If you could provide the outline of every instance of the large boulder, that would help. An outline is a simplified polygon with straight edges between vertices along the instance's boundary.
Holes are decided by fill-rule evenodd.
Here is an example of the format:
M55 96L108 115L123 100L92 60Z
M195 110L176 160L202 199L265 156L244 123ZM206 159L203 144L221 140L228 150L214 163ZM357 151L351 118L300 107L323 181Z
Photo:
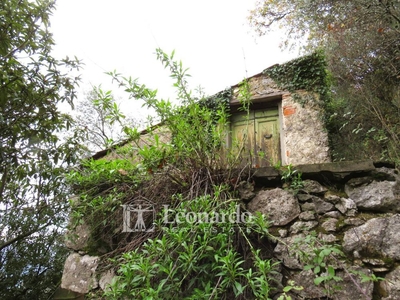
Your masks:
M96 278L95 273L99 261L99 257L86 255L82 256L77 253L71 253L66 260L65 264L61 283L61 287L68 290L82 294L88 293L89 291L98 287L98 282Z
M289 223L298 217L301 211L299 204L295 196L291 193L285 190L278 188L270 190L265 190L261 191L249 202L248 206L248 210L253 213L258 211L266 215L267 215L273 226L283 226Z
M375 218L368 221L363 225L347 230L344 235L343 242L343 247L346 252L351 253L356 256L361 253L364 256L377 257L385 257L400 261L400 215L397 214L389 217Z
M354 178L345 184L345 191L349 197L355 202L357 207L359 210L379 212L388 212L392 211L396 212L400 212L400 207L398 204L400 200L400 182L399 177L392 169L390 175L387 170L382 170L382 172L376 174L376 178L368 177ZM380 177L377 175L383 175Z

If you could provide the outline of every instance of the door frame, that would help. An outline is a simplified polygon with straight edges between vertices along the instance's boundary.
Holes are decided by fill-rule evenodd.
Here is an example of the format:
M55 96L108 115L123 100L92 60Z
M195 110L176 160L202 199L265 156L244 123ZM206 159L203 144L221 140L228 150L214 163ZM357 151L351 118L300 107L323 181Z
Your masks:
M279 134L280 144L279 148L280 153L279 157L282 165L287 165L285 151L286 151L284 135L285 134L283 121L282 100L282 95L277 96L275 95L272 97L268 97L253 99L249 107L250 111L264 110L269 108L276 107L278 108L278 118ZM240 107L239 103L235 103L230 105L231 113L231 120L234 115L242 112L237 109ZM227 144L230 149L232 146L232 130L231 121L230 122L228 127L229 131L229 134L227 138Z

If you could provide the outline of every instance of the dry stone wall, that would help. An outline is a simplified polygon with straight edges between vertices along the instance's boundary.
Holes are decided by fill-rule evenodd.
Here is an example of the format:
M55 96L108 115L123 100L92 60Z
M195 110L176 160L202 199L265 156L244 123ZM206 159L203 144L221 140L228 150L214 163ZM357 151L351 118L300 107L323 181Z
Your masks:
M318 277L326 276L326 274L316 274L305 266L313 262L318 251L331 245L343 250L345 257L327 256L327 263L331 264L341 281L333 282L337 289L331 286L331 294L329 299L400 299L400 176L396 169L383 167L364 172L345 172L331 175L325 174L313 175L314 180L308 179L303 181L304 187L295 192L281 188L262 187L258 192L249 187L250 191L243 190L243 194L253 192L254 196L251 200L246 197L247 208L252 212L260 211L269 216L272 225L271 231L276 237L276 241L272 241L274 248L274 257L281 262L283 276L279 286L285 286L290 279L302 287L302 291L293 291L293 299L319 299L327 296L327 285L322 284L316 285L313 281ZM366 278L374 279L374 275L385 279L377 282L367 281ZM310 240L311 232L315 232L316 240ZM337 181L327 180L328 177L338 179ZM302 257L305 252L308 259Z
M398 170L390 166L374 165L370 162L337 163L303 166L303 187L295 191L281 185L279 173L274 169L265 170L254 175L252 182L242 182L238 189L242 203L252 213L259 211L268 216L271 223L269 244L273 250L267 255L280 263L273 283L275 290L274 300L280 296L283 288L292 281L303 289L289 291L293 299L374 299L391 300L400 299L400 176ZM112 270L97 270L99 257L89 255L84 251L88 233L84 226L80 226L81 230L74 233L77 243L69 241L67 245L73 251L66 261L61 287L83 294L93 289L105 289L115 275ZM316 278L330 275L325 272L317 273L307 267L314 259L321 249L328 249L333 245L344 252L344 258L333 253L324 256L325 269L331 266L337 279L315 284ZM374 282L368 279L379 278L384 279Z

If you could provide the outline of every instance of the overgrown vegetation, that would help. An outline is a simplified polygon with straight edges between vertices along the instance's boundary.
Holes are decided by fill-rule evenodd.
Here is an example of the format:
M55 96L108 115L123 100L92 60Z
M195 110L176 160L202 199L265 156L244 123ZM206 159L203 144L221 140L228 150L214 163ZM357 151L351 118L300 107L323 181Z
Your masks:
M280 264L264 249L272 249L279 239L269 233L268 220L261 214L254 216L246 213L236 196L236 188L240 180L250 180L250 162L243 166L244 141L233 141L231 150L225 146L229 116L227 100L231 93L226 91L210 99L211 103L207 103L207 99L193 96L188 87L186 69L171 56L157 49L158 59L169 69L175 82L182 105L174 105L168 101L157 99L157 92L130 78L126 78L114 72L109 74L135 99L144 100L145 104L158 113L160 125L150 124L145 132L129 127L122 128L131 140L102 159L84 161L79 168L69 174L68 180L79 196L71 201L71 230L80 225L88 225L91 231L91 239L85 250L90 253L104 254L101 268L114 268L117 274L103 296L109 299L122 299L131 297L141 299L268 299L280 292L279 299L289 299L303 288L290 280L285 287L280 286L274 279ZM321 244L311 233L301 241L311 248L310 252L292 248L305 266L303 270L312 270L316 276L315 285L324 285L327 296L331 295L342 278L335 271L340 268L351 274L340 260L342 252L337 245ZM133 230L121 232L125 227L121 206L134 205L137 199L143 200L159 213L155 219L153 214L146 214L139 227L153 230ZM276 168L281 172L283 185L296 193L303 188L302 175L291 165L283 166L276 164ZM250 99L248 82L243 81L239 94L241 109L248 112ZM312 83L299 81L292 86L297 89ZM380 279L361 274L372 281ZM320 86L316 83L314 93Z
M290 164L288 165L280 168L279 170L282 172L281 179L284 183L284 186L289 188L293 190L296 194L300 188L304 187L303 181L302 178L302 173L297 170Z
M81 133L87 142L84 146L86 152L86 156L89 156L95 152L107 149L118 143L123 141L126 137L120 129L125 126L135 127L138 123L132 116L126 115L122 112L120 107L112 92L103 90L101 86L93 86L91 90L86 94L84 99L78 102L73 112L74 124L75 130Z
M399 122L400 104L399 99L400 62L399 58L400 50L400 5L398 0L371 0L335 1L278 0L257 2L249 18L254 29L261 35L280 26L288 30L283 42L284 47L300 46L304 54L320 49L324 51L332 85L331 90L331 100L326 103L326 121L332 153L334 160L344 160L367 159L400 161L400 126ZM308 74L311 78L319 73L318 63L315 70Z
M335 293L336 292L342 289L341 282L343 282L344 273L353 282L354 286L366 299L370 299L366 292L367 288L362 288L358 282L362 283L367 282L371 284L385 279L373 274L366 274L363 272L352 269L347 266L345 260L345 255L342 250L340 245L332 243L325 242L318 238L315 231L311 231L304 237L298 238L295 240L291 250L299 259L304 265L303 270L306 271L311 270L315 277L313 282L317 286L322 286L325 294L329 297L334 297ZM338 273L342 271L342 275Z
M125 254L118 260L120 266L118 273L106 294L107 299L120 299L124 297L131 297L139 299L238 299L252 297L259 299L267 299L271 291L271 275L274 271L277 262L273 262L252 245L250 239L260 239L268 235L268 224L264 216L260 214L256 217L251 218L247 215L238 216L238 205L221 185L214 193L214 197L207 195L186 201L179 195L175 195L174 200L179 202L175 209L167 209L162 212L156 227L161 232L158 237L146 241L143 246ZM166 218L173 224L165 224ZM229 222L229 218L233 218L235 222Z
M176 86L180 105L174 105L169 101L157 98L157 92L130 78L126 78L114 72L109 74L135 99L144 100L146 106L157 112L161 126L150 125L144 133L129 127L122 128L131 141L105 158L87 161L67 176L79 197L71 201L71 229L83 222L91 228L92 238L86 250L90 253L101 250L104 254L104 267L108 264L107 257L111 258L118 271L118 276L107 293L107 297L114 299L133 297L137 299L172 299L178 297L182 299L245 299L249 298L268 299L272 287L271 283L275 262L260 252L260 246L266 247L272 242L268 240L268 223L261 214L253 219L231 222L227 219L221 222L191 222L186 219L181 222L164 223L162 210L166 205L173 220L182 213L217 215L240 215L244 212L235 196L235 189L240 180L249 178L249 164L243 165L242 156L244 145L241 141L235 141L233 149L228 149L225 144L229 114L227 102L231 99L229 90L207 99L194 96L188 87L186 70L181 63L174 60L174 53L167 55L158 48L157 57L170 72ZM154 232L121 232L123 225L121 204L134 204L136 199L146 199L160 213ZM248 85L244 84L241 94L241 102L244 110L248 109L249 99ZM150 228L154 220L147 215L140 226Z
M282 88L292 93L294 97L299 103L304 104L309 101L328 103L330 102L330 88L331 88L325 55L323 51L319 50L309 55L303 56L286 63L275 65L262 72L270 77ZM305 95L298 93L302 90L309 92Z
M54 1L9 0L0 2L0 221L0 299L49 299L59 285L64 261L67 254L62 239L62 229L67 217L67 196L68 190L63 179L67 166L76 162L79 155L80 140L78 136L62 139L61 134L69 129L74 121L59 109L61 103L72 105L76 96L75 87L80 78L74 75L81 65L77 59L57 59L52 56L53 39L49 27L49 19L54 9Z

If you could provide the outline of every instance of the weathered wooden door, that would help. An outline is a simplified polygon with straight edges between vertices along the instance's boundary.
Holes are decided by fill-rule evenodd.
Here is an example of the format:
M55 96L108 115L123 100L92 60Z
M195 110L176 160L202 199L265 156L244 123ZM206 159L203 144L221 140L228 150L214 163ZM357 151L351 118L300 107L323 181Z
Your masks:
M251 163L252 167L265 167L277 163L280 159L280 146L279 123L279 118L278 107L270 108L270 109L251 111L247 117L247 113L241 113L233 115L231 124L232 138L232 145L234 152L240 156L242 164Z

